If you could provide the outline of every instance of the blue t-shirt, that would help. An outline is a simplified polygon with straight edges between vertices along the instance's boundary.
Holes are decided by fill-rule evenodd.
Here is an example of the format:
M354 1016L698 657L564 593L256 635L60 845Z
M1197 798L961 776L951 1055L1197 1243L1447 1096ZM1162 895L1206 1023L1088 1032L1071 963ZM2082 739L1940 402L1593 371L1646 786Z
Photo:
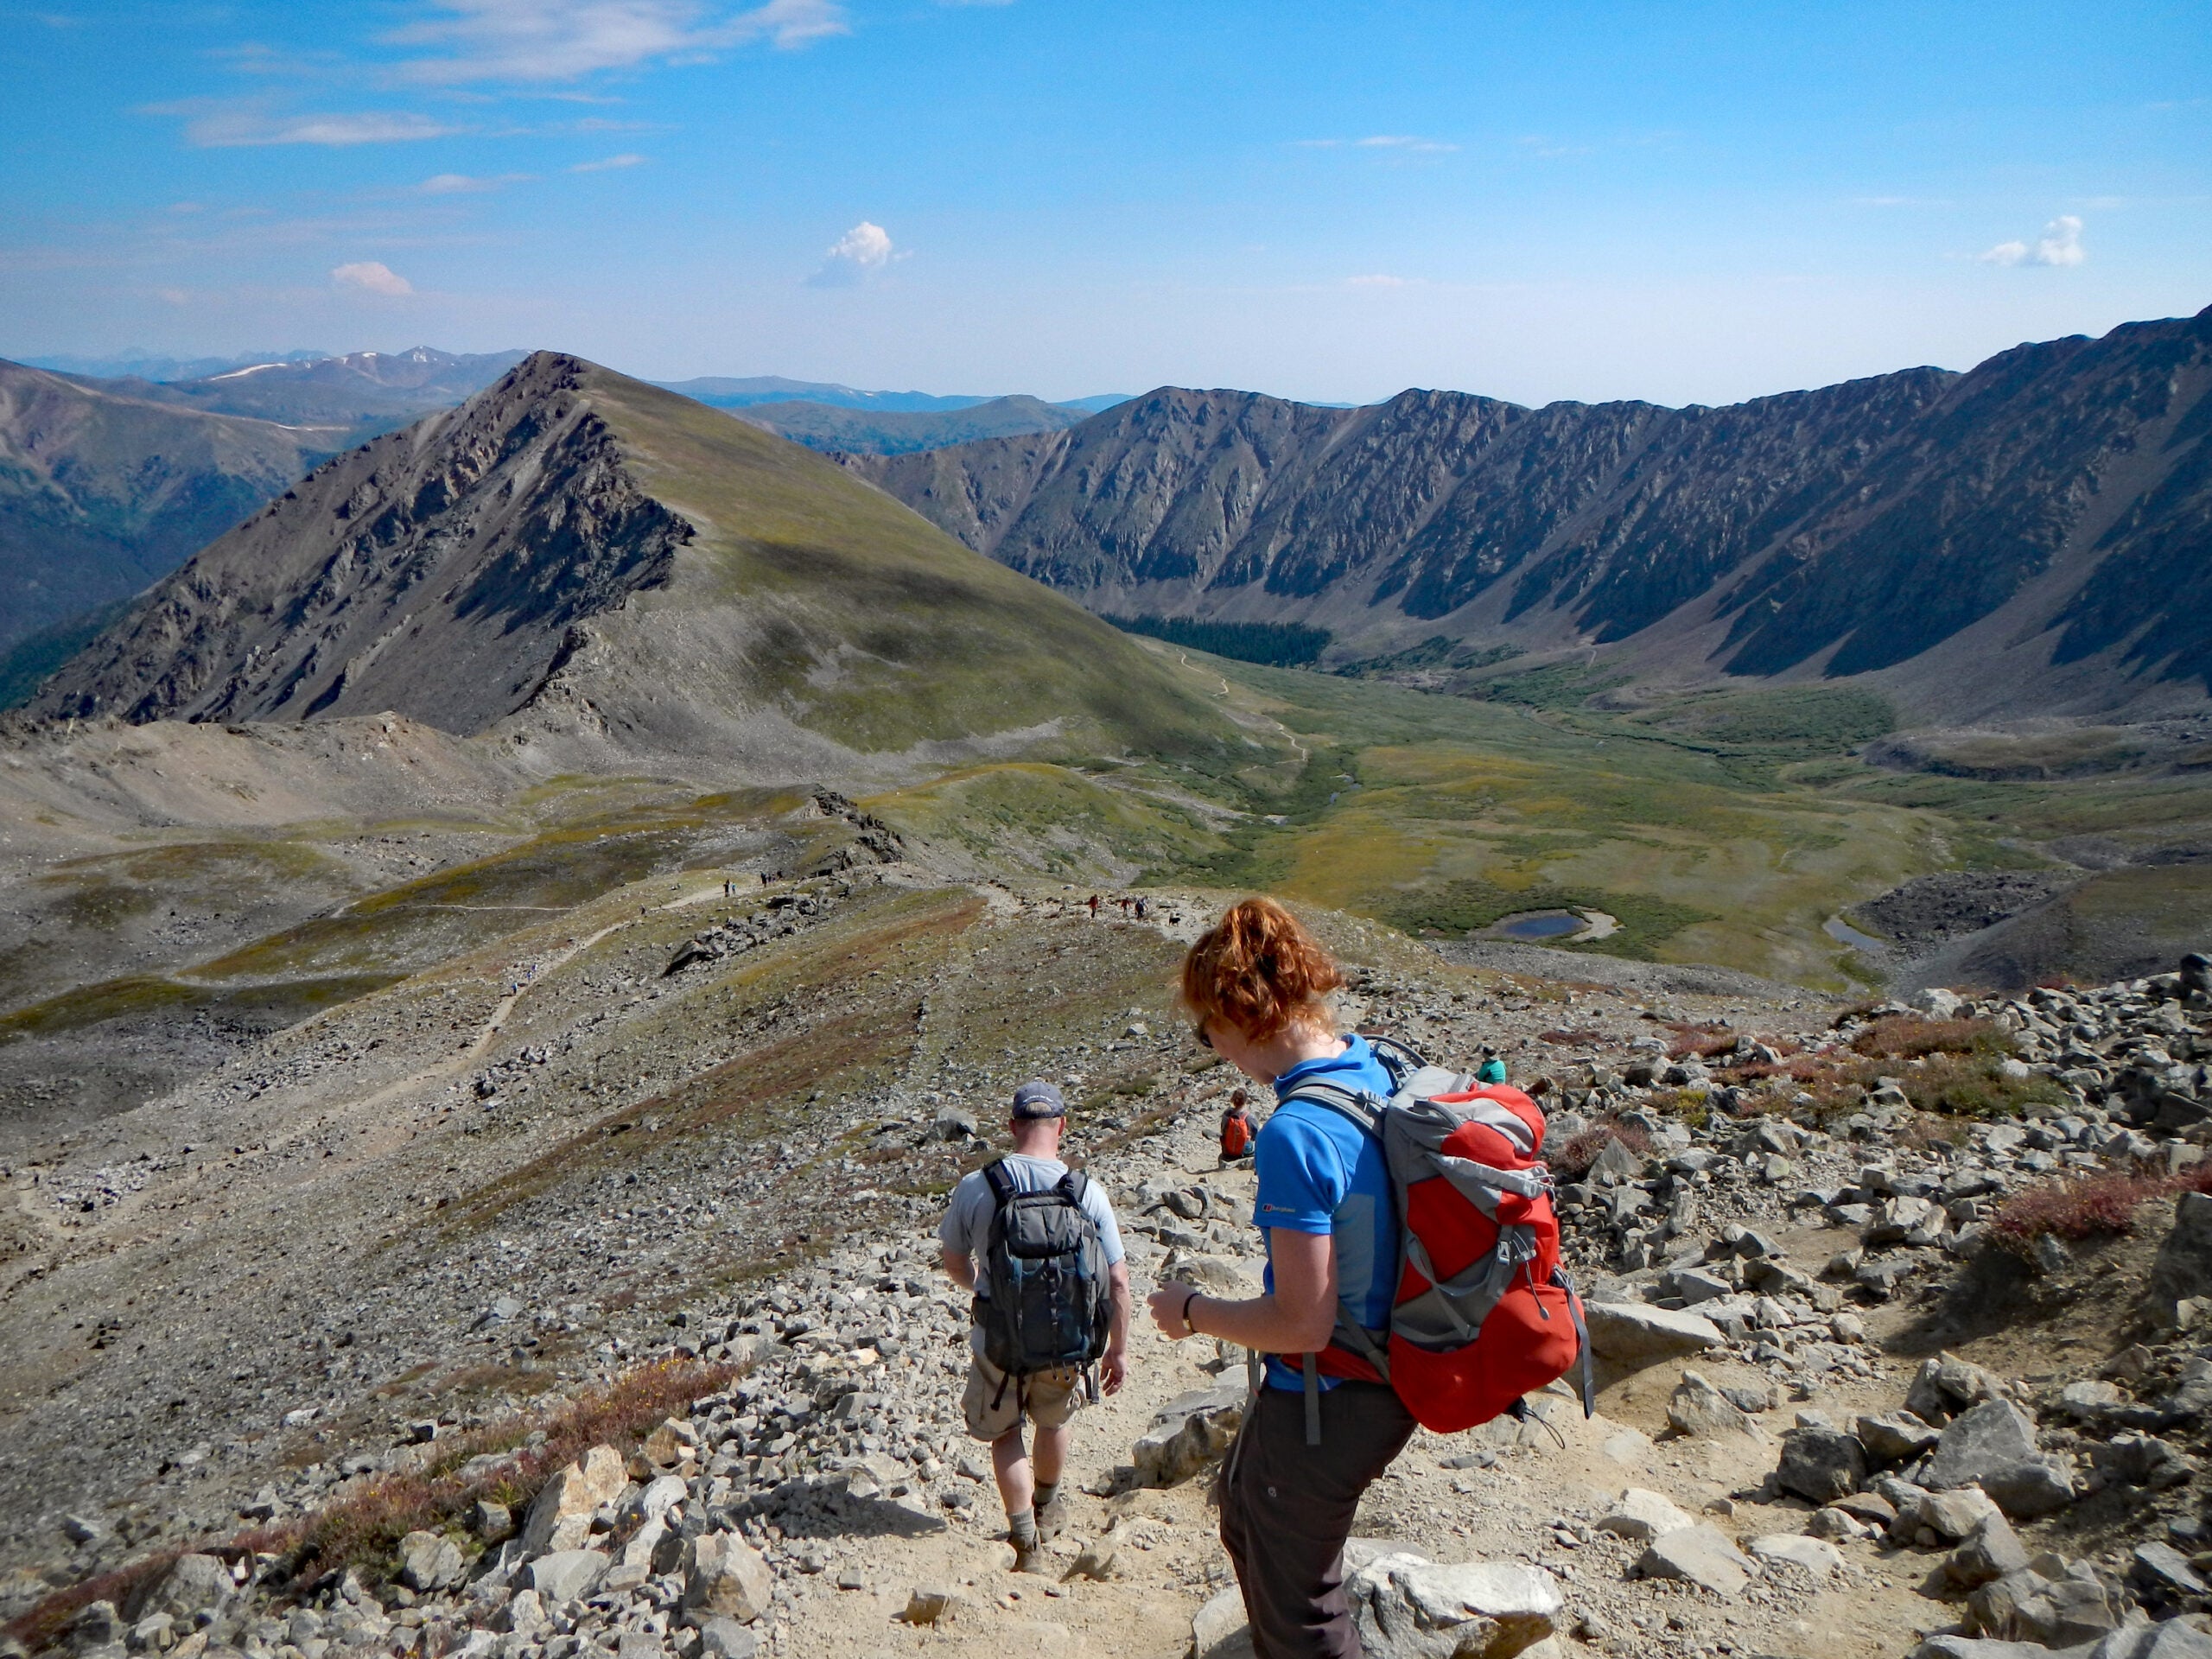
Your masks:
M1280 1105L1258 1134L1254 1152L1257 1181L1255 1221L1258 1227L1334 1236L1339 1297L1369 1330L1386 1327L1396 1288L1398 1227L1383 1150L1378 1140L1338 1111L1316 1102L1288 1099ZM1389 1077L1363 1038L1353 1033L1338 1056L1305 1061L1278 1077L1274 1085L1279 1102L1305 1082L1318 1080L1387 1098L1393 1090ZM1304 1386L1299 1366L1269 1356L1265 1365L1268 1386L1296 1391ZM1271 1261L1263 1281L1270 1292L1274 1286ZM1332 1388L1336 1380L1324 1376L1320 1385Z

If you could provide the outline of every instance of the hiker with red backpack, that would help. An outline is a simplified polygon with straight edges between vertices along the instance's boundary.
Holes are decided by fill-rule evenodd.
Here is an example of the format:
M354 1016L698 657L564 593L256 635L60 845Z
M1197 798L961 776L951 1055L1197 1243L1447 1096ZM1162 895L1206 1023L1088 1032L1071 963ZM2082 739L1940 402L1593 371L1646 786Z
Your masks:
M944 1267L957 1283L973 1292L970 1369L963 1403L966 1427L972 1438L989 1443L1017 1573L1042 1572L1046 1546L1065 1525L1066 1504L1058 1491L1069 1446L1071 1418L1084 1402L1119 1391L1126 1375L1132 1300L1117 1222L1103 1190L1058 1160L1066 1107L1058 1087L1033 1079L1014 1090L1009 1124L1013 1152L962 1179L939 1228ZM1024 1443L1024 1420L1035 1425L1033 1450Z
M1244 1158L1251 1148L1255 1134L1248 1109L1248 1095L1242 1088L1234 1090L1220 1120L1219 1128L1220 1157L1224 1165Z
M1342 1553L1361 1497L1421 1426L1450 1433L1521 1408L1521 1396L1564 1374L1586 1351L1578 1305L1557 1264L1557 1230L1540 1153L1542 1116L1521 1091L1432 1068L1402 1044L1338 1033L1326 999L1346 982L1324 949L1282 906L1255 897L1236 904L1185 955L1180 991L1201 1041L1255 1081L1273 1085L1279 1103L1255 1141L1255 1223L1267 1234L1268 1262L1260 1297L1230 1301L1169 1282L1147 1299L1154 1319L1171 1338L1205 1334L1264 1354L1263 1371L1218 1483L1222 1539L1236 1568L1258 1659L1346 1659L1362 1650L1342 1585Z

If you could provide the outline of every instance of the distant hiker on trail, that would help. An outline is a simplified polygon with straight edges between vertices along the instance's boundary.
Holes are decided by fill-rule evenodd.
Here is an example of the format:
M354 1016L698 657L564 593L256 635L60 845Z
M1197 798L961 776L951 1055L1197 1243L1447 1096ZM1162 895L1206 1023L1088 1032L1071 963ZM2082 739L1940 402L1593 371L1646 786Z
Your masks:
M1222 1160L1228 1162L1242 1159L1250 1149L1255 1135L1248 1111L1248 1095L1242 1088L1233 1091L1220 1120L1219 1136Z
M1478 1082L1487 1084L1505 1083L1508 1078L1507 1068L1494 1047L1485 1046L1483 1051L1484 1059L1475 1075Z
M1146 919L1147 904L1144 897L1139 896L1134 901L1136 918L1140 921Z
M1346 982L1319 943L1278 903L1257 897L1239 902L1191 947L1183 965L1181 998L1197 1017L1196 1037L1255 1082L1274 1085L1280 1104L1255 1138L1255 1220L1266 1233L1268 1259L1260 1297L1230 1301L1169 1282L1147 1299L1154 1321L1172 1338L1203 1334L1265 1353L1265 1377L1220 1483L1222 1539L1237 1573L1258 1659L1338 1659L1360 1652L1341 1582L1341 1555L1361 1495L1403 1448L1417 1425L1409 1410L1366 1361L1331 1348L1340 1306L1368 1330L1388 1326L1395 1288L1399 1229L1382 1143L1338 1113L1294 1094L1299 1083L1320 1079L1389 1097L1395 1085L1363 1039L1339 1036L1325 998ZM1308 1445L1306 1384L1297 1357L1319 1354L1331 1374L1317 1377L1318 1445Z
M1042 1572L1046 1544L1065 1526L1066 1507L1058 1490L1070 1442L1069 1421L1084 1399L1119 1391L1126 1375L1132 1300L1118 1224L1104 1191L1058 1158L1067 1107L1057 1086L1032 1080L1014 1090L1008 1127L1014 1150L958 1183L939 1230L944 1269L962 1287L974 1291L971 1363L963 1405L968 1433L991 1446L995 1475L1006 1512L1015 1572ZM1024 1446L1024 1417L1035 1425L1033 1450Z
M1090 912L1093 921L1096 919L1101 900L1099 894L1094 893L1090 896L1088 902Z

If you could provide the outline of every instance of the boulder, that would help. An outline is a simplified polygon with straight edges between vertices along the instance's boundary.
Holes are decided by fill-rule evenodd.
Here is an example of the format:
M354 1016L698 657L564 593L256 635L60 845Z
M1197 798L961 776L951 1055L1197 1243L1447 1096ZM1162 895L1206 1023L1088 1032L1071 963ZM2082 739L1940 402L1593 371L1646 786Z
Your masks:
M1669 1398L1669 1420L1670 1426L1683 1435L1707 1438L1736 1435L1762 1441L1764 1438L1750 1415L1700 1372L1685 1368L1681 1381Z
M2085 1646L2058 1653L2034 1643L1943 1634L1931 1637L1912 1649L1907 1659L2088 1659L2092 1649Z
M1753 1539L1748 1547L1751 1556L1764 1560L1789 1562L1820 1578L1839 1572L1844 1565L1843 1557L1831 1543L1802 1534L1774 1534Z
M2205 1580L2191 1567L2190 1560L2168 1544L2150 1541L2135 1548L2130 1565L2130 1579L2154 1601L2171 1602L2184 1597L2202 1597L2208 1592Z
M2084 1659L2212 1659L2212 1636L2177 1618L2155 1623L2127 1624L2084 1651Z
M419 1530L408 1534L401 1541L398 1551L398 1580L407 1587L419 1592L433 1592L459 1583L464 1575L466 1561L454 1541L433 1531Z
M1132 1460L1140 1486L1167 1488L1192 1477L1226 1452L1240 1426L1247 1399L1245 1389L1231 1387L1189 1393L1174 1398L1158 1412L1148 1432L1134 1444Z
M1930 1490L1945 1491L1977 1484L2007 1515L2016 1518L2031 1518L2053 1512L2073 1500L2072 1481L2063 1465L2037 1450L2033 1423L2010 1402L1994 1399L1962 1413L1945 1428L1923 1478Z
M688 1541L681 1557L684 1577L683 1604L687 1610L732 1618L741 1623L750 1623L767 1609L773 1583L764 1560L741 1537L728 1532L707 1532Z
M1363 1650L1376 1659L1507 1659L1552 1635L1564 1605L1556 1580L1542 1568L1495 1563L1436 1564L1410 1554L1391 1554L1376 1559L1348 1575L1344 1586Z
M2000 1511L1987 1514L1955 1548L1944 1563L1944 1577L1955 1588L1970 1591L2027 1567L2029 1554Z
M1700 1523L1656 1537L1645 1549L1637 1563L1637 1572L1642 1577L1670 1579L1692 1583L1725 1597L1733 1597L1749 1583L1755 1568L1729 1538L1708 1523Z
M743 1624L727 1617L717 1616L708 1619L699 1627L701 1659L753 1659L759 1649L759 1640L754 1632Z
M1595 1523L1599 1529L1636 1541L1648 1541L1671 1532L1686 1529L1697 1524L1693 1518L1661 1495L1641 1489L1630 1488L1624 1491L1608 1513Z
M1987 1517L2001 1513L1993 1501L1977 1486L1939 1493L1918 1492L1898 1505L1897 1517L1891 1529L1891 1541L1900 1546L1912 1542L1923 1528L1942 1542L1955 1542L1972 1535Z
M1192 1618L1192 1659L1253 1659L1254 1649L1241 1590L1233 1585L1214 1595Z
M1967 1605L1980 1632L2005 1640L2033 1642L2052 1649L2094 1642L2118 1628L2126 1611L2124 1603L2086 1567L2078 1567L2052 1580L2024 1568L1979 1587L1969 1598Z
M611 1558L603 1552L588 1549L570 1549L550 1552L531 1561L528 1568L529 1587L536 1591L543 1604L551 1608L589 1596L600 1585L612 1565Z
M1775 1476L1776 1484L1783 1491L1802 1497L1817 1505L1825 1505L1859 1490L1867 1474L1865 1450L1855 1438L1832 1428L1801 1427L1783 1433L1782 1458Z
M2169 1316L2178 1300L2200 1296L2212 1287L2212 1193L2183 1192L2177 1202L2173 1224L2159 1248L2150 1274L2148 1294L2155 1312Z
M588 1539L591 1518L599 1508L618 1496L628 1481L623 1459L613 1446L602 1445L592 1447L584 1457L557 1470L534 1500L527 1514L520 1540L522 1552L527 1558L554 1551L575 1551Z
M1633 1366L1692 1355L1722 1344L1726 1338L1711 1321L1697 1314L1644 1305L1592 1302L1585 1305L1586 1319L1592 1349L1599 1357L1619 1364Z
M1179 1282L1195 1288L1206 1294L1234 1300L1253 1295L1258 1287L1237 1264L1221 1255L1177 1248L1164 1261L1156 1275L1159 1283Z
M1923 1363L1908 1392L1904 1408L1929 1424L1943 1424L1960 1411L1997 1396L1997 1379L1984 1370L1947 1352Z
M181 1624L189 1624L200 1611L220 1608L231 1599L237 1589L227 1564L214 1556L190 1552L178 1557L167 1572L153 1583L150 1589L134 1599L129 1610L134 1620L156 1613L167 1613Z
M491 1627L500 1633L512 1633L528 1638L541 1631L550 1620L543 1599L535 1589L524 1588L512 1594L493 1616Z
M1872 1467L1885 1468L1900 1465L1924 1454L1938 1444L1942 1431L1909 1411L1900 1410L1876 1414L1861 1414L1854 1422L1854 1431Z

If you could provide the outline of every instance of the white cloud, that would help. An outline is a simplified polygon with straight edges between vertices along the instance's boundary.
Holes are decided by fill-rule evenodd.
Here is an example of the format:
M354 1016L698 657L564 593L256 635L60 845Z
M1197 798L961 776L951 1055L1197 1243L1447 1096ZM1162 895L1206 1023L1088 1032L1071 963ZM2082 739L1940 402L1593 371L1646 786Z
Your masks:
M2075 215L2061 215L2050 222L2032 245L2022 240L2011 240L1994 245L1978 256L1979 262L2003 266L2015 266L2025 264L2059 268L2079 266L2088 257L2081 238L2084 222Z
M626 152L601 159L573 164L568 170L573 173L588 173L626 168L642 164L645 159L641 154Z
M1355 276L1344 279L1346 286L1356 288L1379 289L1400 288L1408 285L1408 279L1391 275L1376 273Z
M519 173L481 177L444 172L425 180L416 188L423 194L437 195L485 193L499 189L509 184L527 180L532 175Z
M697 0L433 0L438 16L410 25L386 36L394 43L434 49L402 67L409 79L438 85L483 81L557 81L657 62L695 60L723 50L765 41L786 50L849 30L837 0L773 0L730 14Z
M896 248L888 232L880 226L865 219L850 229L826 251L826 261L808 280L810 285L818 287L846 286L858 282L868 274L880 270L895 259L906 257L905 251Z
M414 292L411 283L380 262L367 261L342 264L334 268L330 274L334 283L342 289L353 289L389 297L406 296Z
M252 147L302 144L343 147L383 143L422 141L450 135L462 130L419 112L395 111L275 115L260 104L229 103L218 100L191 100L180 103L144 106L143 113L186 117L185 136L188 143L199 148Z
M1442 153L1456 151L1459 147L1453 143L1403 135L1376 135L1350 140L1335 137L1293 141L1294 147L1320 149L1350 148L1370 149L1394 149L1416 153Z

